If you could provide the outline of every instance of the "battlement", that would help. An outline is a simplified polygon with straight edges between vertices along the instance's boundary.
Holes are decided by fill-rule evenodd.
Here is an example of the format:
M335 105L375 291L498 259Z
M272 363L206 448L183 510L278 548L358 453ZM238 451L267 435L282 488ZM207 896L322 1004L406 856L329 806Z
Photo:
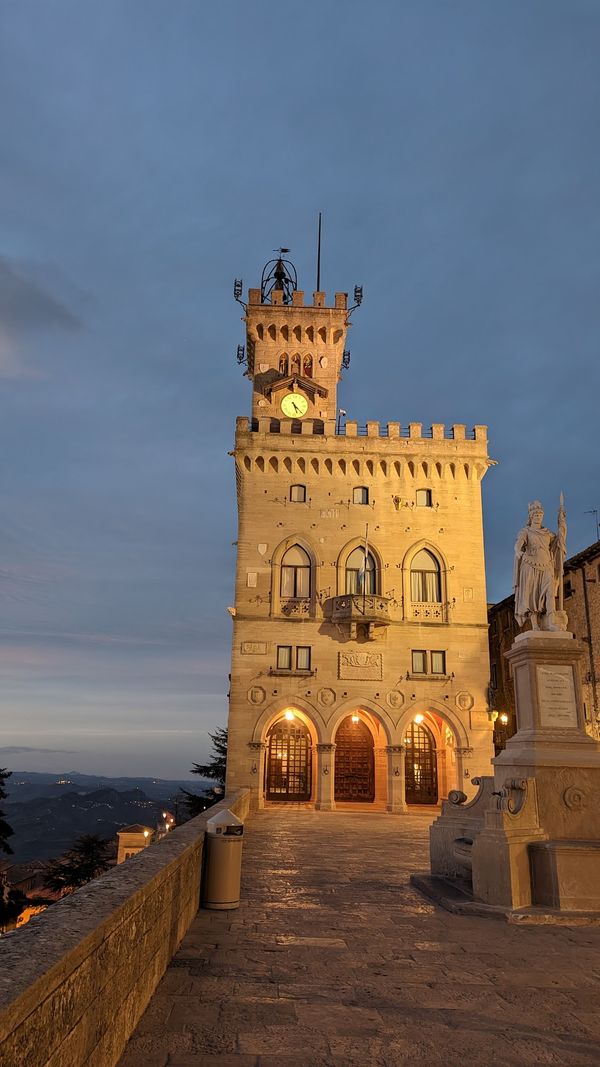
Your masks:
M369 421L361 426L355 421L348 421L343 425L337 425L335 420L306 419L302 420L280 419L266 416L256 418L238 417L236 421L236 434L270 434L331 437L342 439L346 443L349 438L369 438L407 440L412 443L448 441L459 442L476 442L487 445L487 425L476 425L470 430L463 424L454 424L450 426L443 424L434 424L424 428L422 423L412 422L403 427L399 422L389 422L383 425L378 421Z
M327 294L321 290L312 293L312 304L305 305L304 296L304 291L300 290L292 291L292 304L285 304L283 299L284 295L283 291L274 289L267 301L262 301L261 288L248 288L248 308L259 306L271 308L278 307L288 311L291 307L298 308L309 307L313 309L334 310L347 310L348 294L343 292L336 292L334 296L334 304L327 307Z

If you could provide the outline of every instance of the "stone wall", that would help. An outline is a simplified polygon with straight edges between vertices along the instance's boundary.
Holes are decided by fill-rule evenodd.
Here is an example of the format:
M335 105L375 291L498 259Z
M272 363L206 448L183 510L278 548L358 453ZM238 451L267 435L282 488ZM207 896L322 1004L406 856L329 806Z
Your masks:
M114 1067L165 970L198 911L204 833L207 818L227 807L244 820L248 811L248 791L240 790L138 855L55 904L22 929L0 940L0 1067Z

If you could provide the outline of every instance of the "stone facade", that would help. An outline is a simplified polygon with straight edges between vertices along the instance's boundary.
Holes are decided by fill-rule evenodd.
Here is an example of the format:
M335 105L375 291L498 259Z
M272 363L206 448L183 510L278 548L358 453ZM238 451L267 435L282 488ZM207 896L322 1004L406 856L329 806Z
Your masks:
M254 807L271 800L302 800L327 811L353 798L390 811L406 811L406 799L435 801L457 785L469 789L470 777L485 770L492 754L492 728L487 706L489 671L481 497L481 481L489 465L486 427L401 425L397 422L338 425L337 393L349 316L346 294L336 292L333 307L327 307L325 293L315 293L309 307L299 291L285 305L279 292L263 303L260 289L250 289L246 309L248 376L253 384L252 418L238 418L234 453L239 519L231 676L227 789L250 787ZM358 781L370 765L370 787ZM275 774L277 758L289 771ZM424 792L421 784L426 771L431 788Z
M598 672L600 668L600 540L566 561L564 571L564 607L568 617L568 631L585 644L586 653L582 666L582 687L584 716L587 732L596 739L600 739L600 693ZM516 636L520 631L514 616L514 595L489 607L490 667L490 701L498 716L495 725L495 739L497 752L503 748L507 740L516 731L514 686L505 654L511 648ZM501 722L500 715L507 715L508 723Z

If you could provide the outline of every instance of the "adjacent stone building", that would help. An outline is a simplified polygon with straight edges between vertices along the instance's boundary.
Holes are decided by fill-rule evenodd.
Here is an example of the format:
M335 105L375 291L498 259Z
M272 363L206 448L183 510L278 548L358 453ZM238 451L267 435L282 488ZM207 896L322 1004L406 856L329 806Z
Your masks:
M584 716L588 733L600 741L600 694L598 690L600 659L600 540L566 561L564 569L564 608L568 616L568 630L585 643L587 649L586 660L582 667L582 686L584 701ZM505 655L520 630L514 617L514 597L512 595L489 607L490 671L490 703L497 715L495 726L495 742L497 751L504 747L507 739L516 731L514 687ZM528 623L524 629L530 628Z
M346 293L337 292L329 306L324 291L305 301L292 266L281 257L265 268L261 288L250 289L244 303L239 283L235 294L245 308L246 348L238 353L252 387L251 416L237 419L234 456L239 520L230 697L227 788L251 787L254 807L270 803L305 803L327 811L351 802L399 813L409 804L435 804L454 786L469 790L470 777L488 770L493 747L488 703L489 665L480 481L489 466L486 426L455 426L345 421L338 407L337 386L349 360L344 346L351 313Z

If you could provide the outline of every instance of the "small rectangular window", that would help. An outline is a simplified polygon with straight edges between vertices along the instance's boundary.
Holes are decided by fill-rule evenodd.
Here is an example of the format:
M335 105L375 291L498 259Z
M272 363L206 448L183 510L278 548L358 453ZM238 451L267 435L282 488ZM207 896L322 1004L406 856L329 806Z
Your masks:
M298 646L296 650L296 662L297 670L310 670L311 666L311 650L310 646Z
M306 485L297 484L290 487L290 502L306 502Z
M431 674L446 674L446 666L445 651L431 651Z
M412 650L412 674L425 674L426 672L427 655L425 650Z
M369 503L369 491L367 487L362 486L358 486L353 489L353 504L361 504L365 505Z
M491 668L490 685L492 689L497 689L497 667L496 663L492 663Z
M431 489L418 489L416 492L416 505L420 507L432 507L432 493Z
M291 669L292 663L292 646L277 646L277 668L280 670L287 670Z

